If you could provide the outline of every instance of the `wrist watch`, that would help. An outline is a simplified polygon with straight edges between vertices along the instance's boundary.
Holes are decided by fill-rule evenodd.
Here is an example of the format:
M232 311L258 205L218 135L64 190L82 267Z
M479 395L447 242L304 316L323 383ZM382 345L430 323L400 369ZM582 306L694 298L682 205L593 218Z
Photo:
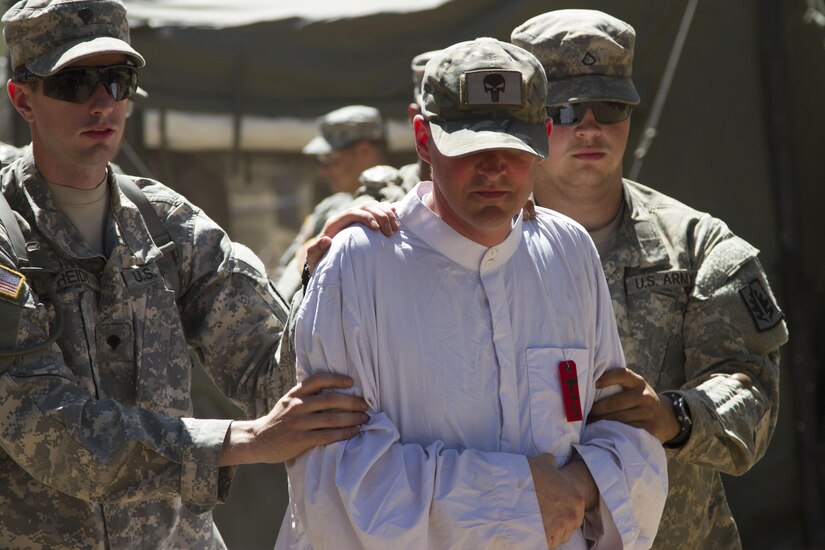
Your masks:
M682 447L690 436L692 429L692 423L689 406L684 398L681 394L674 392L667 391L662 393L671 399L674 413L676 418L679 423L680 429L679 433L673 438L663 443L663 447L672 449Z

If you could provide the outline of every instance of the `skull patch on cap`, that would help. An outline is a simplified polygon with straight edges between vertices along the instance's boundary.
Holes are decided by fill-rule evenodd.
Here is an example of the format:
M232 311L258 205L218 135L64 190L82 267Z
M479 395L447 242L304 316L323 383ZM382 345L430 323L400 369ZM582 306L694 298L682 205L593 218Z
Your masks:
M517 71L487 70L465 72L461 77L461 105L463 109L470 109L478 107L522 107L524 103L524 96L522 84L522 74Z

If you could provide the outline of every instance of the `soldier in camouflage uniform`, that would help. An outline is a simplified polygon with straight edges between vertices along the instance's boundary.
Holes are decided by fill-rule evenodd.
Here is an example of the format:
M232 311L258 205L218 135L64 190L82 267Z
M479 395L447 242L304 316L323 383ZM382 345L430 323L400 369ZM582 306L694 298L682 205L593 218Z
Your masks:
M596 403L591 414L644 427L662 441L668 452L670 491L654 547L663 549L738 548L742 545L724 494L720 473L741 475L764 455L776 424L779 394L779 348L787 341L787 330L754 247L733 234L723 222L622 176L621 164L627 141L631 108L640 101L631 77L635 32L631 26L606 14L588 10L560 10L537 16L512 31L512 41L535 54L546 68L549 82L548 111L555 125L550 138L551 155L539 166L534 194L537 204L563 212L585 225L599 248L629 369L610 372L599 384L621 384L626 391Z
M347 209L360 186L359 175L365 170L373 166L386 164L387 146L386 127L379 111L375 108L361 105L350 105L330 112L319 119L319 134L303 148L303 153L317 157L320 172L328 181L333 194L318 203L302 225L294 240L279 260L279 268L275 278L278 290L289 300L300 286L300 273L304 262L305 246L309 240L321 234L325 224L329 218Z
M11 208L0 227L0 513L0 548L224 548L212 519L211 508L226 499L236 464L284 461L315 445L351 436L366 419L363 399L321 389L350 387L351 380L323 377L293 388L279 401L278 397L293 374L278 368L277 353L287 308L266 277L262 263L246 247L230 241L226 233L185 198L156 181L115 175L110 164L122 137L128 99L135 91L143 58L131 47L124 6L118 0L24 0L12 6L2 19L14 69L7 89L17 111L29 123L33 141L22 157L0 171L0 191ZM191 419L190 352L197 356L221 390L255 420ZM68 194L77 198L102 189L95 211L101 223L89 229L73 204L60 200ZM161 247L149 232L155 219L170 240ZM138 204L123 191L137 188Z
M429 164L419 157L416 162L402 166L397 170L388 166L382 165L380 170L368 169L369 174L362 173L359 177L362 186L355 195L356 199L368 194L380 201L392 202L400 199L404 195L398 196L397 190L398 186L404 193L408 192L421 181L429 180L431 176ZM407 108L408 120L411 126L416 115L421 114L422 108L421 84L426 63L441 50L433 50L416 55L411 62L414 101L409 104ZM365 180L370 183L365 186ZM385 184L387 188L383 189Z

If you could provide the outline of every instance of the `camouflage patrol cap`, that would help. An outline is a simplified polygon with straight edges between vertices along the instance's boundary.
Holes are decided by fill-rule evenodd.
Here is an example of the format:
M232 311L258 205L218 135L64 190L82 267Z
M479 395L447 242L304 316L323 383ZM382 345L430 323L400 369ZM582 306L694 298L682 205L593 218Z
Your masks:
M12 6L3 16L4 36L10 52L13 70L18 73L23 67L38 76L50 76L76 61L93 55L109 53L124 53L138 68L145 65L144 58L130 46L130 36L125 7L119 0L21 0Z
M388 185L400 185L402 179L399 170L394 167L387 165L377 165L364 170L359 177L359 183L369 190L379 190Z
M555 105L585 101L614 101L637 105L641 99L631 79L635 32L632 26L599 10L567 9L548 12L530 19L515 29L511 35L511 41L534 54L540 60L546 71L549 83L547 105Z
M421 89L425 66L429 60L437 54L441 52L441 50L431 50L417 55L412 59L411 64L413 87L413 94L415 102L419 105L423 107L423 102L422 91Z
M426 64L422 88L423 96L422 114L429 121L433 139L439 151L446 156L458 156L491 149L514 149L545 157L548 152L545 99L547 92L547 82L544 69L534 56L520 47L491 38L480 38L459 43L442 50Z
M311 140L303 149L303 154L318 155L327 154L333 151L362 140L375 141L386 141L385 127L380 112L372 107L360 105L351 105L332 111L319 119L319 125L320 135Z

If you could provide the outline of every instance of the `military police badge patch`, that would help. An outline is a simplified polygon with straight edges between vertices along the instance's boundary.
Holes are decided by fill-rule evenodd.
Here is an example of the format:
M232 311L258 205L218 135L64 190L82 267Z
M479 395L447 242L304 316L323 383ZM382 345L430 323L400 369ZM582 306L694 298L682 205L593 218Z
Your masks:
M0 265L0 296L5 296L15 301L18 297L21 289L25 281L25 275Z
M782 313L774 302L772 297L765 289L760 280L755 279L738 291L743 300L755 323L758 332L763 332L772 328L778 324L784 317Z

